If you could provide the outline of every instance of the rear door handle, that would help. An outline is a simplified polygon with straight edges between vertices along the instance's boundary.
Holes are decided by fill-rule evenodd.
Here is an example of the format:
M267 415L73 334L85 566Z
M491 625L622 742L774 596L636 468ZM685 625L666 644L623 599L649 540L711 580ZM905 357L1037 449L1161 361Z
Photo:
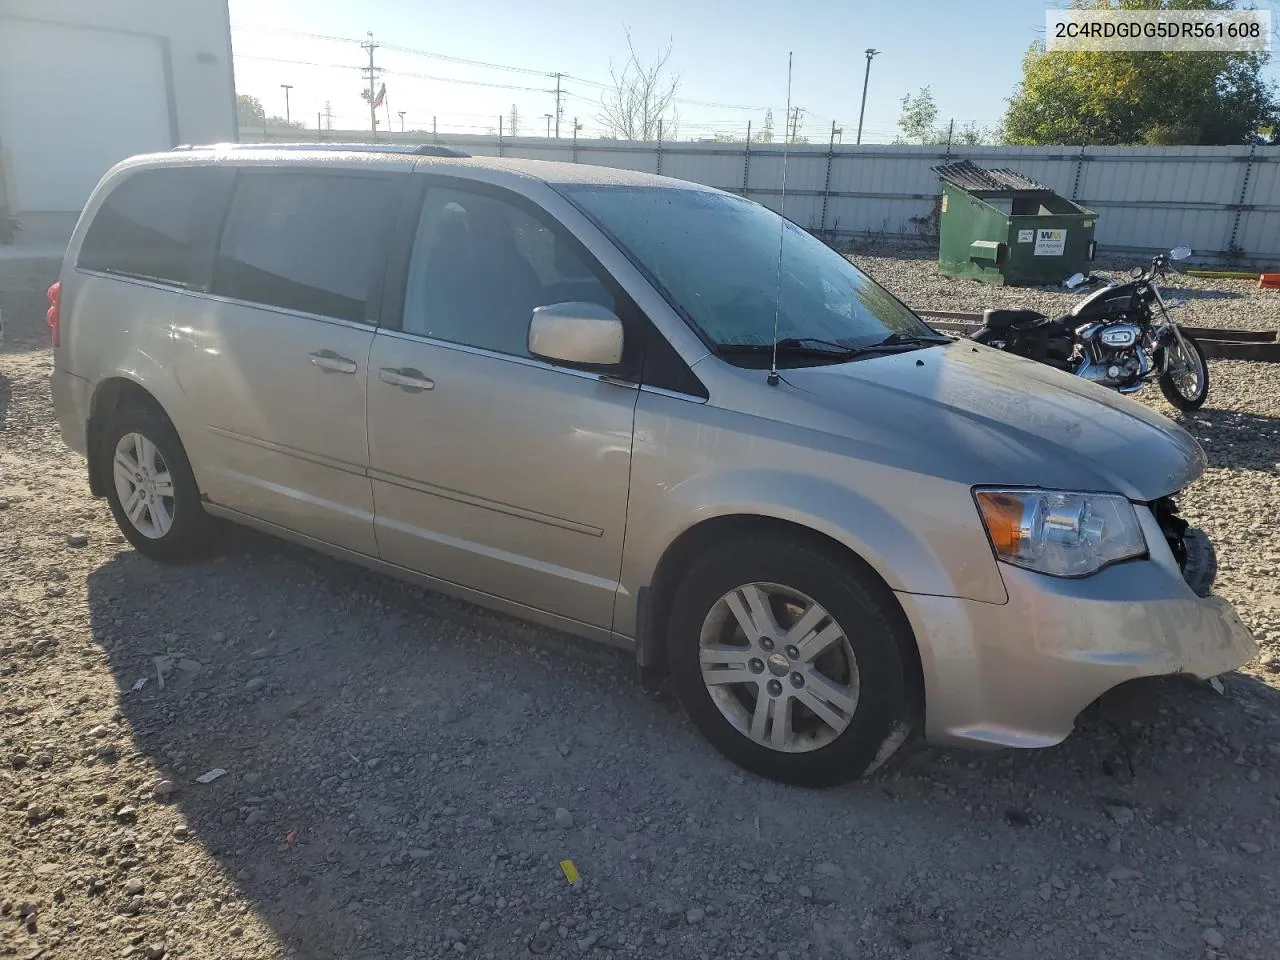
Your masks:
M381 368L379 375L381 382L400 387L407 392L416 393L434 389L434 381L428 378L419 370L412 368Z
M336 372L344 374L354 374L357 370L357 365L355 361L341 356L331 350L326 349L309 354L310 362L326 372Z

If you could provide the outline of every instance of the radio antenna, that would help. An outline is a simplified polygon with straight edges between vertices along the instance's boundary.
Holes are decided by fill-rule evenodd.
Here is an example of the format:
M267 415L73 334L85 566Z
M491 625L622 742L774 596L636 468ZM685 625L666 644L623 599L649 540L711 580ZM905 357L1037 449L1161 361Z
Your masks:
M778 256L776 278L775 312L773 326L771 367L766 381L775 387L779 382L777 363L778 335L783 267L783 256L786 222L785 218L787 177L787 163L790 139L789 126L791 122L792 60L793 54L789 51L788 60L786 113L784 117L784 140Z

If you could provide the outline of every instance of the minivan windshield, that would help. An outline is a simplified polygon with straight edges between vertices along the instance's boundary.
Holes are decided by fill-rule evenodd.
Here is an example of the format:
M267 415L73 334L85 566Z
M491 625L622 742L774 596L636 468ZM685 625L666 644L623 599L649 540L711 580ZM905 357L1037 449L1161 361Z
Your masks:
M914 343L944 340L853 264L813 236L759 204L735 196L707 190L616 185L566 184L558 188L601 227L662 290L667 298L727 360L744 365L758 365L774 341L775 306L778 339L792 348L779 356L779 366L837 360L877 346L901 348ZM781 239L781 284L778 270Z

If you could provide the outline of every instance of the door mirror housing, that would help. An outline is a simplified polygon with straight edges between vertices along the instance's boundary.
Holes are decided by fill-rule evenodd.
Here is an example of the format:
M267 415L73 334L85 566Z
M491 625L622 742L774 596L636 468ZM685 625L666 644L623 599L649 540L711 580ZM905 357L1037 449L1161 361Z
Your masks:
M580 301L569 301L538 307L533 310L529 328L528 349L533 357L555 363L601 369L617 367L622 362L624 341L623 324L614 312L595 303Z

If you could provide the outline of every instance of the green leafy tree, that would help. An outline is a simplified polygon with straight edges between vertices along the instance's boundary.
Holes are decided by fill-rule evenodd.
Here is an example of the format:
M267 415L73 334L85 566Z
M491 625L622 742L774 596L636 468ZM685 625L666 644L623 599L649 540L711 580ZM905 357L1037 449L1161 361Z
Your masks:
M242 129L248 128L261 130L266 122L265 112L262 104L256 97L245 94L238 94L236 98L238 126Z
M907 95L902 99L900 116L898 122L899 133L895 142L922 144L938 142L938 133L936 125L938 111L932 96L930 88L926 85L915 96Z
M1261 129L1274 123L1279 110L1273 86L1262 75L1268 56L1262 53L1046 51L1043 42L1036 42L1024 57L1023 79L1010 100L1002 128L1007 143L1022 145L1220 145L1265 142ZM1073 0L1076 9L1231 9L1233 0Z

